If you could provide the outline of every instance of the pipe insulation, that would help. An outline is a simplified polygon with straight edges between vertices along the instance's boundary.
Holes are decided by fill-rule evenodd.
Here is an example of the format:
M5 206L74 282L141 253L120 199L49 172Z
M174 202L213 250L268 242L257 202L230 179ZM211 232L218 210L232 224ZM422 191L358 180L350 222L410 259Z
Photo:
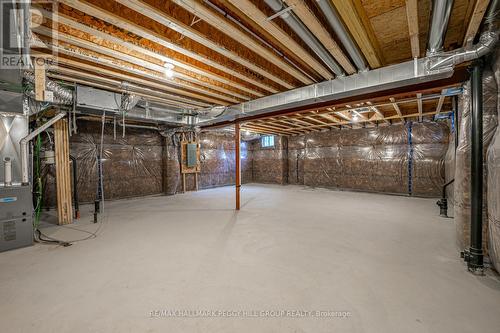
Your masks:
M317 39L294 14L288 11L279 15L285 22L317 55L336 75L341 76L345 75L344 71L337 62ZM265 0L266 4L273 9L274 12L278 13L284 9L284 3L280 0Z
M433 2L431 23L430 26L428 46L428 55L431 55L441 51L443 47L449 20L451 13L453 5L454 0L434 0Z
M339 15L337 11L333 6L330 0L317 0L318 5L325 16L330 26L333 30L358 69L362 71L368 70L368 66L365 59L360 50L356 44L353 40L348 31L341 20Z

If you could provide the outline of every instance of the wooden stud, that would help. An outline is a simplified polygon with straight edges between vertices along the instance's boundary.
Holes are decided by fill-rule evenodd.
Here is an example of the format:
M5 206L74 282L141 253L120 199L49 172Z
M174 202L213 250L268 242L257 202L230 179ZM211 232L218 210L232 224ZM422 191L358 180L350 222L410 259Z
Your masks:
M445 97L445 91L444 89L441 93L441 96L439 97L436 109L436 115L439 115L441 111L446 95Z
M398 115L403 122L404 120L404 119L400 109L396 101L392 96L390 99L390 100L393 107Z
M422 99L422 95L421 93L417 93L417 98L418 114L419 114L418 121L421 122L422 122L423 118L423 110Z
M45 63L44 59L40 57L41 58L35 58L34 61L35 88L35 100L40 101L45 101L46 74L45 69Z
M56 179L57 199L58 221L60 225L68 224L72 223L72 198L70 170L69 147L69 143L68 124L67 119L62 119L54 124L55 159L56 161Z

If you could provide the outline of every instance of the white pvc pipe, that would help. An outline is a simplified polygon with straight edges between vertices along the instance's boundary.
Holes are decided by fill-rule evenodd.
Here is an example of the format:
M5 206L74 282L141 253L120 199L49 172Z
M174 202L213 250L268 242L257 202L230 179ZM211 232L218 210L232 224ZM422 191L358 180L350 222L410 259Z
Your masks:
M61 112L52 118L43 125L36 129L25 137L21 139L20 143L21 153L21 158L22 180L22 184L25 185L29 184L29 176L28 155L28 151L27 146L29 141L31 141L34 137L48 128L56 122L61 119L66 115L66 112Z
M11 186L12 186L12 166L10 157L5 157L4 160L4 184L6 187Z

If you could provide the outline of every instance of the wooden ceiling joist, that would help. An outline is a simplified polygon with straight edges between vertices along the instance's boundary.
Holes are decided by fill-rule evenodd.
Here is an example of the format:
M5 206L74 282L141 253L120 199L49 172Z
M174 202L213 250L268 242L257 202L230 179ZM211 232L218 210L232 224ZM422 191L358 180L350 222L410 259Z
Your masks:
M116 46L124 47L131 51L156 59L163 63L170 63L175 66L198 75L203 76L215 81L232 86L236 89L243 91L257 97L265 96L255 89L251 89L244 85L220 75L214 73L168 57L159 53L129 42L121 38L112 35L103 31L95 29L84 24L77 22L70 17L60 13L51 13L37 6L35 11L31 15L36 15L40 14L47 19L54 19L59 25L63 25L90 35L97 38L92 40L93 43L107 47L114 52L122 52L117 50ZM59 30L57 34L63 34Z
M417 103L419 118L418 116L418 121L421 122L423 117L423 108L422 99L422 95L421 93L417 93Z
M419 26L418 23L418 7L417 0L406 0L406 11L408 26L412 56L414 58L419 58L420 56Z
M363 53L371 68L380 68L383 64L383 60L382 53L378 44L377 39L371 27L371 24L367 18L360 1L362 0L327 0L332 1L347 27Z
M229 105L230 103L238 103L238 100L231 97L210 91L209 90L185 83L178 79L169 79L162 77L160 73L154 74L126 66L120 63L116 63L110 60L93 56L80 50L81 52L76 51L66 46L59 44L59 46L49 45L51 47L59 53L93 63L97 65L94 70L101 71L105 70L100 66L105 66L120 71L125 72L130 75L135 75L146 78L151 82L154 80L162 83L164 88L176 93L193 97L216 104L225 105ZM68 62L68 59L59 57L57 61L64 64ZM187 89L203 94L202 95L194 94Z
M484 15L491 0L477 0L475 4L471 19L470 20L464 37L463 44L465 46L473 41L478 31L482 21Z
M139 36L162 46L206 64L250 83L256 86L272 93L277 93L278 90L257 80L251 78L247 75L238 72L225 65L222 65L197 53L184 48L168 41L160 34L143 27L127 19L105 10L83 2L79 0L58 0L62 3L89 15Z
M390 98L391 104L399 117L403 122L404 120L402 113L397 103L396 102L395 98L392 97Z
M44 26L39 26L31 29L36 33L40 34L77 47L77 51L82 48L92 51L126 62L139 65L140 66L156 72L160 74L164 72L164 67L151 62L128 55L81 39L75 37L61 32L54 35L50 29ZM243 100L249 100L249 97L204 81L195 78L181 73L176 72L175 76L177 79L181 79L222 93L236 97ZM237 100L233 100L234 103L238 102Z
M185 98L156 90L151 89L144 87L138 86L128 82L124 83L124 82L108 78L101 75L93 74L86 71L81 71L64 67L51 65L48 69L47 75L58 75L63 74L64 76L77 78L81 80L84 80L89 83L94 82L96 85L92 84L87 85L98 87L97 85L105 85L113 87L116 89L122 89L132 93L138 93L144 96L150 96L154 98L159 98L173 102L174 102L180 105L192 108L208 107L212 104L197 101L193 99Z
M202 4L195 0L173 0L173 2L190 12L238 42L253 50L281 69L287 72L305 84L312 84L313 81L288 63L274 52L261 44L253 38L240 30L230 23L224 18L212 11Z
M343 68L347 74L352 74L356 72L356 70L342 50L329 33L319 21L318 19L311 11L303 0L284 0L291 7L293 11L313 34L323 45Z
M144 1L138 0L115 0L120 3L130 8L183 35L238 63L255 72L289 89L295 88L294 86L288 82L260 67L251 61L244 58L222 46L214 42L204 35L193 28L168 15L164 12L150 5Z
M265 30L271 35L281 44L291 52L308 63L313 69L325 79L329 80L335 77L329 71L292 38L275 23L271 20L267 20L267 16L254 4L248 0L226 0L230 3L244 13L258 25Z
M131 93L134 95L142 97L146 99L151 102L154 102L173 107L184 107L190 109L197 109L193 105L172 100L155 97L148 94L144 94L134 91L123 89L117 88L116 86L112 86L104 84L101 84L96 82L78 78L74 76L69 76L56 74L48 72L46 76L53 79L63 81L70 83L77 83L79 84L102 89L119 93Z

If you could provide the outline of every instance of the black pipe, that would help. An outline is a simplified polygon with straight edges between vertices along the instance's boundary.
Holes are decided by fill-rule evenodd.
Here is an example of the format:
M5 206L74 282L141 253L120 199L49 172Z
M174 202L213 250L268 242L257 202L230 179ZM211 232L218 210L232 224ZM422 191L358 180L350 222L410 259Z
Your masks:
M468 268L470 272L482 271L484 267L483 262L482 233L483 182L483 106L482 83L482 70L483 65L481 60L477 60L472 66L471 88L472 123L471 144L471 223L470 248L465 258L468 264Z
M446 218L448 218L447 212L448 210L448 204L446 196L446 189L449 185L453 183L455 179L453 179L449 181L442 187L442 198L436 203L440 208L440 216Z
M80 218L79 206L78 199L77 174L77 162L75 157L71 155L69 155L69 157L72 163L73 175L73 192L74 210L75 208L74 216L75 220Z

